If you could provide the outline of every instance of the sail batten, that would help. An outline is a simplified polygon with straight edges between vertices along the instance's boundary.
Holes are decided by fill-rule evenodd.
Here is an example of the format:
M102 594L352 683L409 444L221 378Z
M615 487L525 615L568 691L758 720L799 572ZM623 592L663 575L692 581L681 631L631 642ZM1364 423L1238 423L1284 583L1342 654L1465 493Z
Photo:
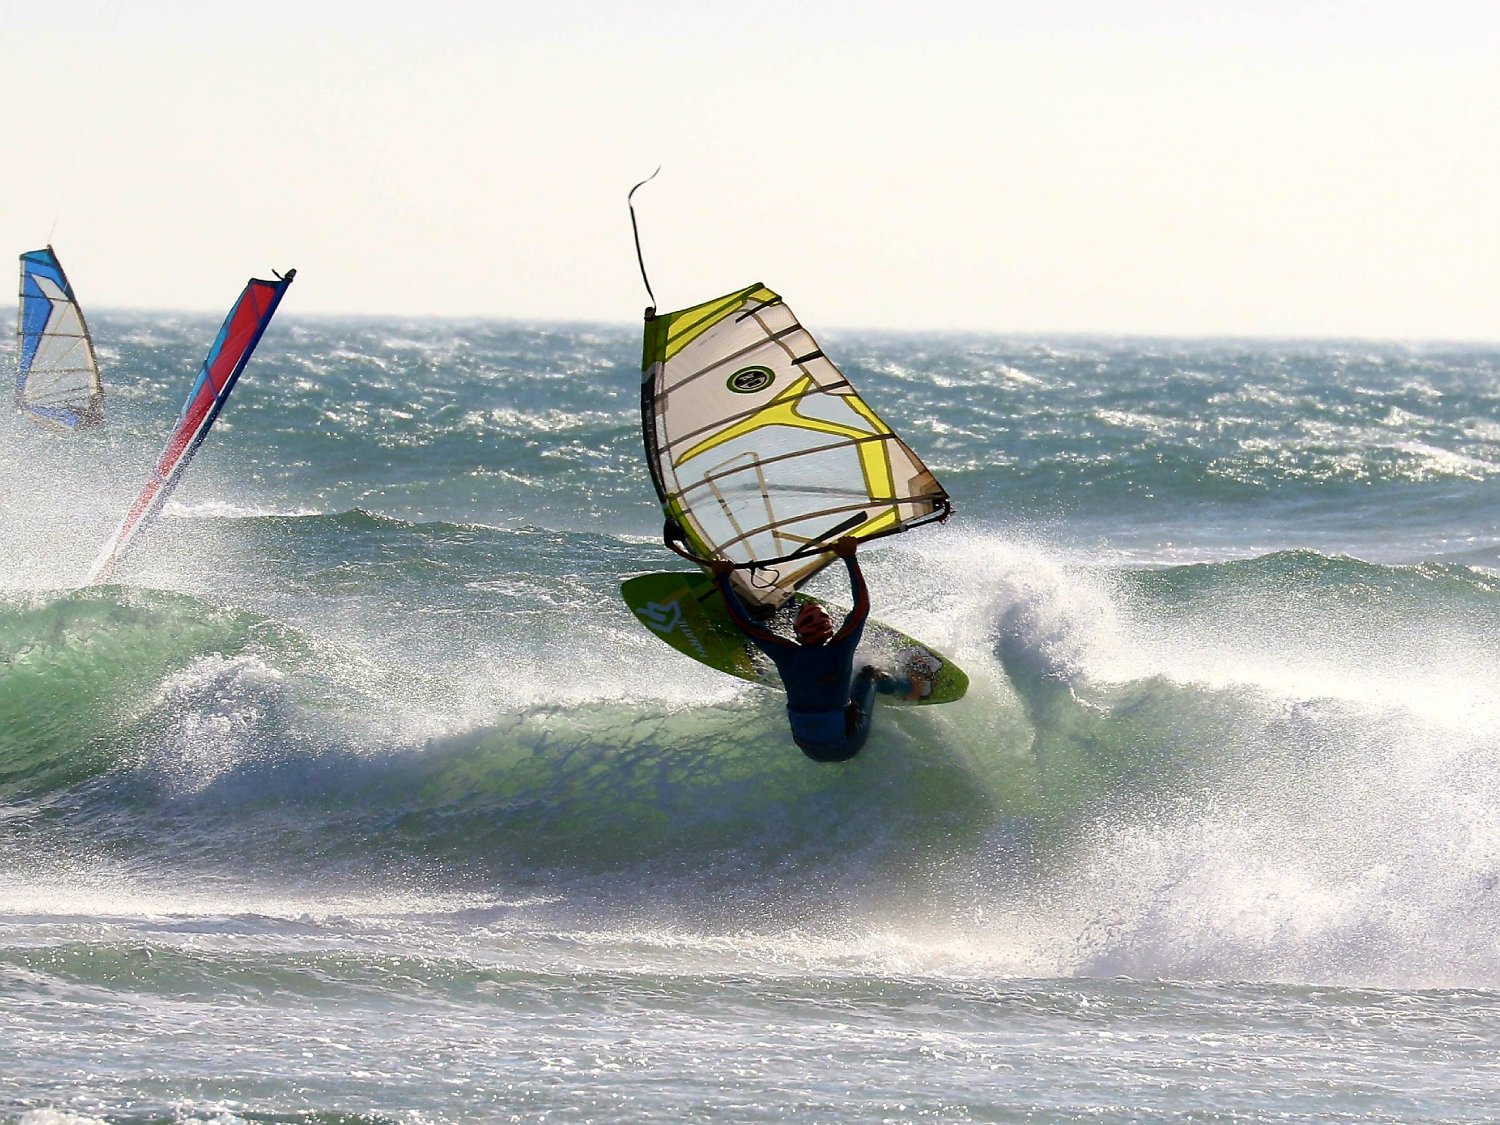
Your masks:
M17 368L14 405L31 420L64 433L99 425L104 421L104 393L94 348L84 316L52 246L21 254L17 328Z
M759 283L676 313L647 316L643 349L642 420L648 463L669 526L695 559L726 558L755 575L736 585L749 600L774 607L832 559L832 543L845 534L868 540L947 516L948 496L913 450L872 409L777 294Z
M251 279L229 312L195 380L152 475L111 539L105 545L86 579L92 585L106 580L124 557L134 541L154 521L183 476L189 463L219 416L297 271L290 270L273 281Z

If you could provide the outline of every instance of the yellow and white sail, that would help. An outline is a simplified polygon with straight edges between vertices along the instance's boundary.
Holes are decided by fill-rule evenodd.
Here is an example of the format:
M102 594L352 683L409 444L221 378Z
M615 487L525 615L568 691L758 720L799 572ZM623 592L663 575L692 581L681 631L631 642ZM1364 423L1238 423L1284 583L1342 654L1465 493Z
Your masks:
M831 561L832 544L847 534L863 541L947 516L949 497L913 450L872 410L776 293L757 283L718 299L676 312L646 317L642 409L648 463L672 534L697 561L724 557L751 572L738 586L752 601L777 606L801 583Z

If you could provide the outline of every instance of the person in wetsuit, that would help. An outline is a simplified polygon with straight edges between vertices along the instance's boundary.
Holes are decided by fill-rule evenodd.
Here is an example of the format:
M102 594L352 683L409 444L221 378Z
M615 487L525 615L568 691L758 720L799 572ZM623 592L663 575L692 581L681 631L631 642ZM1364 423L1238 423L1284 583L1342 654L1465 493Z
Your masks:
M793 740L808 758L822 762L846 761L857 754L868 737L874 694L912 693L912 684L867 666L853 676L853 661L870 609L868 590L855 555L857 541L846 536L835 544L834 553L845 560L855 604L836 632L827 611L813 603L803 603L794 622L795 642L786 639L753 620L728 580L734 568L726 559L711 563L714 579L734 622L775 664L787 694L787 710Z

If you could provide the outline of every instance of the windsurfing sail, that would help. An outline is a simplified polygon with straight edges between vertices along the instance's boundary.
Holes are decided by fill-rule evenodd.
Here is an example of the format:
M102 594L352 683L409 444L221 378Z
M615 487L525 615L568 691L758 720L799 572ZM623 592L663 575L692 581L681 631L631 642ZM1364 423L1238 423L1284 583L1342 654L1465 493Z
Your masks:
M182 477L190 461L213 426L297 271L289 270L274 281L251 279L229 312L194 383L152 476L91 569L87 582L94 584L106 580L142 531L154 520Z
M648 465L667 519L665 538L671 548L701 564L717 556L736 563L737 589L753 603L774 609L800 584L834 559L830 549L839 538L874 539L948 516L949 497L917 455L863 399L776 293L758 283L715 300L661 316L647 309L643 355L642 416Z
M104 395L95 352L85 319L55 252L50 246L20 255L20 283L17 328L18 362L14 404L30 419L65 433L102 424L104 417Z

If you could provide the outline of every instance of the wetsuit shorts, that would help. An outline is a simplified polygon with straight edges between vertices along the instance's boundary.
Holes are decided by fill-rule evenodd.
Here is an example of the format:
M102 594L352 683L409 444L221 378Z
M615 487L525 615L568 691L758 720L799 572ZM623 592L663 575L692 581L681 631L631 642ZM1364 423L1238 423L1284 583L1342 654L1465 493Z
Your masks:
M852 685L852 701L844 708L835 710L803 711L788 708L788 716L794 741L807 757L820 762L840 762L855 757L868 737L874 695L877 689L875 677L862 673L856 676Z

